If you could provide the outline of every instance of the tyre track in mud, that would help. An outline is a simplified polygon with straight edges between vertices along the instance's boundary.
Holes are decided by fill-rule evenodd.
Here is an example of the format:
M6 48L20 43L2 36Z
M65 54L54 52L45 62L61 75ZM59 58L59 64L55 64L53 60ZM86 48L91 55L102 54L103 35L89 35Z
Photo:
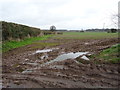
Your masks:
M50 65L42 66L42 67L38 65L28 65L24 63L29 62L35 62L35 60L41 64L49 61L55 58L63 53L74 52L81 52L88 51L94 53L98 53L103 50L110 47L115 44L119 41L115 38L111 39L101 39L91 40L93 39L87 40L72 40L74 39L68 40L54 39L43 41L44 42L61 42L61 45L59 45L53 48L58 48L60 49L51 52L45 53L49 55L49 58L46 59L42 61L38 60L40 59L38 58L44 54L32 54L37 50L29 50L27 49L33 45L30 45L12 50L7 53L6 52L3 56L3 65L2 63L3 69L3 87L29 87L29 84L33 84L35 86L31 86L31 88L35 87L44 88L52 87L59 88L97 88L102 87L100 88L113 87L118 87L119 85L120 80L119 77L118 64L95 64L91 61L88 63L83 63L85 64L79 63L79 64L74 61L77 59L70 59L58 62L52 63ZM32 72L26 73L23 74L22 71L32 68L34 69ZM26 78L28 79L24 79L23 82L24 84L20 83L20 81L22 80L16 79L20 77ZM46 49L48 48L52 48L50 47L46 47ZM17 77L12 77L15 75ZM17 81L18 85L14 83L16 83ZM57 67L60 66L60 68ZM44 48L39 48L42 49ZM61 67L62 64L62 69Z

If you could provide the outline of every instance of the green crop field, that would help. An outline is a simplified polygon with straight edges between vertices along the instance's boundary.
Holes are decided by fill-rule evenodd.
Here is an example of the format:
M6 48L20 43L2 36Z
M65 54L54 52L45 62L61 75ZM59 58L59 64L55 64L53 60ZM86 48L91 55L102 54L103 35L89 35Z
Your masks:
M60 39L97 39L108 38L112 38L116 37L117 38L118 37L118 33L114 33L100 32L64 32L63 35L58 35L54 36L55 38Z
M35 41L44 40L49 39L47 38L52 37L54 39L97 39L108 38L112 38L116 37L117 38L118 37L118 33L113 33L99 32L65 32L61 35L46 35L41 37L37 37L27 38L21 41L7 41L2 43L2 52L5 52L10 50L14 48L16 48L27 45L31 44ZM51 45L55 46L53 45L58 45L58 43L54 43L50 44L49 43L45 44L47 43L43 44L45 43L39 43L42 45L37 46L39 45L37 45L32 48L38 48L38 47L47 45L50 46L48 45L53 46Z

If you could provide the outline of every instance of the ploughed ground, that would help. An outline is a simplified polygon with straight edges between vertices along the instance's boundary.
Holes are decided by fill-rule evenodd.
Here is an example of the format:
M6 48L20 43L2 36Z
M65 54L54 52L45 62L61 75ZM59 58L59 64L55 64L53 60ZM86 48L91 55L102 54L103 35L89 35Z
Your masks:
M109 88L113 87L117 88L119 85L120 78L119 77L120 73L118 69L118 64L114 64L106 63L102 60L101 59L91 58L90 57L91 54L97 54L103 50L112 46L113 45L117 44L118 42L117 38L96 39L82 39L84 40L78 39L58 39L50 38L49 40L39 41L36 43L43 42L48 42L50 43L55 42L60 44L53 47L48 47L33 49L32 47L37 45L35 43L33 44L22 47L15 49L3 54L2 61L2 71L3 87L6 88L57 88ZM65 60L55 61L51 63L47 63L57 58L60 55L68 53L72 53L81 52L89 52L89 53L85 55L90 60L85 60L80 57L82 56L76 57L78 58L71 59L69 58ZM40 53L39 51L36 53L37 50L45 50L49 49L54 49L48 52L44 52ZM96 64L95 61L101 62Z

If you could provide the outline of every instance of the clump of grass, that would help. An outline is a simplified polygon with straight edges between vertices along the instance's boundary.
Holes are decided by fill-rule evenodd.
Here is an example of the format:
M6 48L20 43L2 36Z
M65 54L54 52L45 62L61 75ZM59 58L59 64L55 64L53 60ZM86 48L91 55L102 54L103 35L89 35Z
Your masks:
M2 52L6 52L12 49L16 48L27 45L31 44L35 41L41 40L45 40L52 36L53 35L44 35L46 36L37 37L27 38L21 41L7 41L3 42L2 47Z
M113 63L119 63L120 61L119 57L120 49L120 44L116 44L118 45L115 45L110 48L103 50L99 55L95 55L91 56L91 58L96 57L98 59L102 59L104 61L102 62Z

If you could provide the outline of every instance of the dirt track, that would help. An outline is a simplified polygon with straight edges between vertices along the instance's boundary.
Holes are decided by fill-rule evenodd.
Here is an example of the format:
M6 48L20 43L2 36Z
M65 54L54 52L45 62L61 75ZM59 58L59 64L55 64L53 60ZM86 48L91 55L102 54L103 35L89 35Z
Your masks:
M36 50L31 50L30 48L34 45L30 45L12 50L7 53L3 54L3 63L2 61L3 69L3 87L16 88L55 88L99 88L114 87L118 87L119 85L120 78L118 77L120 74L118 70L118 64L105 64L103 63L99 64L95 64L94 61L98 59L91 60L89 61L83 60L79 57L75 59L69 59L62 61L54 62L47 65L41 65L51 60L55 59L58 56L65 53L74 52L84 52L88 51L92 54L94 54L98 53L103 50L110 47L115 44L119 42L116 38L108 39L94 39L86 40L68 39L63 40L59 39L55 39L51 38L51 39L44 41L40 41L43 42L57 42L61 44L59 45L54 47L50 47L40 48L38 50L54 48L57 48L53 50L54 51L43 53L36 53L35 55ZM75 61L81 60L84 63L79 63ZM43 57L42 60L40 57L44 56L47 55L47 57ZM27 72L24 71L28 70L27 71ZM100 61L102 60L97 60Z

